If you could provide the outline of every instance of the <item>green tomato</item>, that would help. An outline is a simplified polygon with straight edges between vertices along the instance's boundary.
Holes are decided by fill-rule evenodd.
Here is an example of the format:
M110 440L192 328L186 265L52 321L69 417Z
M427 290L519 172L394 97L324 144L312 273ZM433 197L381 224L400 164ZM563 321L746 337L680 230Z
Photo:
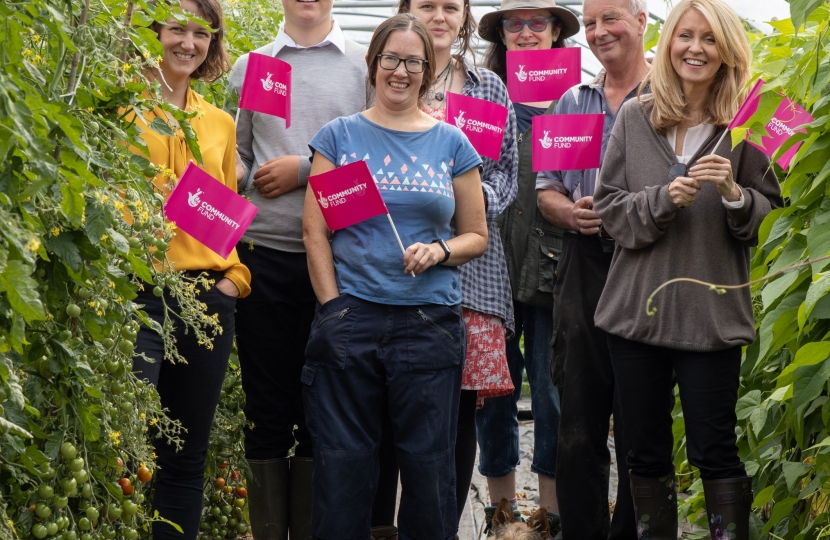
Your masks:
M122 413L127 414L131 413L134 409L133 403L130 401L125 400L121 403L120 408Z
M92 492L92 488L91 484L85 483L84 484L81 493L82 497L87 499L91 498ZM87 481L88 479L88 473L87 475ZM87 471L82 471L85 472Z
M137 330L131 325L125 325L121 331L121 336L126 339L131 340L135 339L137 335Z
M125 388L123 383L116 381L114 381L110 386L110 392L114 395L119 395L123 392Z
M163 296L164 292L163 288L158 286L156 286L153 288L153 292L154 296L159 297Z
M54 478L56 474L56 470L52 467L48 465L45 469L41 470L38 474L41 478L46 479L50 479Z
M129 517L137 513L139 509L138 505L137 505L130 500L128 499L123 502L122 508L122 512L125 517Z
M229 520L227 516L221 515L223 516L219 516L218 520L221 525L223 525L228 524Z
M87 531L91 529L91 520L86 517L83 517L78 520L78 527L83 531ZM83 534L82 537L83 539Z
M47 484L41 484L38 489L38 494L41 499L50 499L54 494L54 488Z
M65 508L68 504L68 497L58 495L54 495L51 499L51 505L58 509Z
M92 535L88 533L85 533L81 535L80 540L94 540L93 536Z
M60 450L62 457L67 460L71 460L77 457L78 451L72 443L67 441L62 444Z
M61 540L77 540L78 537L76 532L74 531L66 531L65 533L64 531L63 539Z
M134 529L130 527L128 527L121 530L124 537L128 540L134 540L139 537L138 536L138 532Z
M87 508L85 513L87 518L91 522L93 522L99 518L99 511L94 507L90 507L88 508Z
M99 301L99 305L101 309L101 310L105 311L108 307L108 301L105 299L100 299Z
M240 508L244 507L245 503L245 499L243 498L235 498L233 502L234 506Z
M45 525L38 523L33 526L31 530L31 534L38 539L43 539L48 535L48 531Z
M70 521L68 517L64 516L60 516L56 521L57 524L59 529L61 530L65 529L70 525Z
M169 248L168 243L163 240L158 240L155 245L159 251L165 251Z
M86 469L71 473L79 485L84 485L85 490L88 485L87 483L89 479L89 475Z
M55 535L58 531L58 527L56 523L54 522L47 522L46 525L48 535Z
M117 534L115 529L111 526L109 525L105 525L102 529L102 534L105 538L109 540L110 539L115 538L116 534Z
M126 355L131 356L134 349L134 345L131 341L123 340L118 343L118 347L119 351Z
M77 472L83 469L85 463L83 459L79 457L70 461L68 466L71 472Z
M213 506L210 511L210 514L213 516L217 516L221 515L221 509L217 506Z
M85 288L80 288L77 293L80 298L84 300L86 300L90 298L92 294L92 290Z
M221 509L221 513L225 515L230 515L232 511L232 507L231 506L226 504L227 505L223 505Z
M81 312L81 308L77 304L71 303L66 307L66 314L72 318L76 318L80 316Z
M63 478L60 482L62 488L64 492L68 495L72 492L77 492L77 482L75 478Z
M128 242L129 242L130 247L133 249L137 249L141 247L142 243L140 239L135 237L131 237Z
M113 503L108 506L107 516L110 521L114 521L121 517L122 513L122 508L118 505Z
M110 350L115 344L114 340L110 338L104 338L100 343L106 350Z
M36 503L35 512L38 518L44 519L48 518L52 512L51 508L46 504L42 502Z
M107 373L111 374L115 374L118 370L120 366L120 362L116 359L107 359L104 364Z

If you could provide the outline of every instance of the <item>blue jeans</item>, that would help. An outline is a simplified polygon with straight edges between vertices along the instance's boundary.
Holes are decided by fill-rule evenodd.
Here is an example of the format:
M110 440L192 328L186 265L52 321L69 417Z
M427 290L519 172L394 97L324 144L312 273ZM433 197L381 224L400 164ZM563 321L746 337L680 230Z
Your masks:
M479 471L483 476L497 478L510 474L519 464L519 428L517 403L521 396L523 371L527 369L528 379L531 390L531 402L534 421L534 455L531 469L534 473L555 479L560 410L559 394L552 381L550 371L552 352L552 311L514 301L516 333L505 345L508 364L515 390L512 395L485 399L483 408L478 410L476 416L480 454ZM521 352L519 340L524 333L525 355Z
M314 539L369 539L371 510L378 479L378 454L386 405L391 422L402 488L398 522L400 539L435 540L452 539L457 531L455 460L455 444L465 339L465 333L460 306L427 305L397 306L377 304L344 294L318 307L312 326L302 376L306 421L311 434L314 459L312 524Z

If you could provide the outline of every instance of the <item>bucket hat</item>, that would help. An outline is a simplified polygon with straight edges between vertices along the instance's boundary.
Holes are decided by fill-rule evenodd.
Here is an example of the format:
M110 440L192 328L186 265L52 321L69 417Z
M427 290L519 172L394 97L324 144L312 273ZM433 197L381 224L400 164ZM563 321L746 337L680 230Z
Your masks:
M569 9L557 6L554 0L503 0L500 8L481 17L478 32L480 37L491 42L496 42L502 40L498 30L502 16L507 11L526 9L543 9L549 11L558 18L562 25L559 39L565 39L578 33L580 26L578 19Z

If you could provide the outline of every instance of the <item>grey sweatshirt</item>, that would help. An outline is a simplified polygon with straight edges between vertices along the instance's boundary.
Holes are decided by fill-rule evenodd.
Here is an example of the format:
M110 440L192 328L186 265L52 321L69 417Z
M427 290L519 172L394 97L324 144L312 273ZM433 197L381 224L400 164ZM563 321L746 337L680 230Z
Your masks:
M253 241L256 245L287 252L305 252L302 237L302 220L305 188L311 165L308 144L320 128L333 119L360 111L365 105L365 86L367 69L365 59L367 48L347 39L345 56L334 44L303 49L283 47L276 57L292 65L291 126L285 130L285 121L280 118L247 110L240 111L237 127L238 149L246 171L245 177L239 183L239 191L249 196L260 210L243 237L243 241ZM286 155L303 155L298 180L300 188L273 199L265 199L252 185L253 175L267 160ZM236 61L229 77L229 87L239 95L247 66L248 55L244 54ZM272 54L272 43L253 52L268 55Z
M755 338L753 311L748 287L719 295L703 286L686 283L673 284L661 291L652 304L658 311L653 317L646 314L647 297L663 282L678 277L687 277L717 284L737 285L749 281L750 247L756 244L760 224L770 210L783 205L778 181L767 157L752 146L742 143L732 150L728 138L718 146L717 154L730 160L734 178L743 193L744 205L739 209L726 209L715 185L704 182L692 206L681 209L672 202L668 189L668 170L677 160L666 139L655 131L647 115L647 106L633 98L622 107L610 138L594 198L594 207L606 228L617 242L608 278L595 315L595 324L611 334L638 342L675 349L707 352L751 343ZM719 127L689 162L689 168L701 157L710 153L724 129Z

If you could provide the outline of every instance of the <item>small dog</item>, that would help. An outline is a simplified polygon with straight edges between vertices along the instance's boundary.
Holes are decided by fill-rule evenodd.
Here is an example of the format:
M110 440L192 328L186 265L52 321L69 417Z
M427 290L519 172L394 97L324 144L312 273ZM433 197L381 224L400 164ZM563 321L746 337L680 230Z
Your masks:
M494 540L548 540L550 532L546 508L540 508L534 512L526 523L516 523L514 520L514 514L511 506L507 499L502 498L499 503L491 523Z

